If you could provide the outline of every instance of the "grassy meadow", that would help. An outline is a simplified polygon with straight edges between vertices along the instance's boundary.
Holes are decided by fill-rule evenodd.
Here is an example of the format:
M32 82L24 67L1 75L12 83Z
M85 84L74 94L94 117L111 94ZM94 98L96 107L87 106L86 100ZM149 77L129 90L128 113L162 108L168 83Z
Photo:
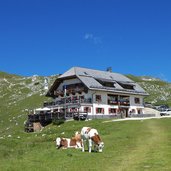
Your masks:
M156 119L133 121L109 122L104 122L104 120L80 121L70 121L58 126L52 124L44 128L42 132L36 133L26 133L19 129L11 133L10 136L6 134L6 135L0 138L0 170L5 171L18 171L22 170L27 171L76 171L78 170L83 171L153 171L171 171L171 120L168 118L164 119ZM84 126L89 126L97 128L105 145L104 149L102 153L95 153L81 152L81 150L73 149L62 150L62 149L56 150L54 141L57 136L72 137L75 131L79 130Z

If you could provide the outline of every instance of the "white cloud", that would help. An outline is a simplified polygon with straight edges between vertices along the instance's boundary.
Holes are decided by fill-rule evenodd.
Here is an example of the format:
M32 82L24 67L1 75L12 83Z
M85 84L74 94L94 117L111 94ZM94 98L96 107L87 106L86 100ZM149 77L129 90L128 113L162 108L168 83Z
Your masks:
M92 39L94 38L93 34L87 33L86 33L84 37L85 40Z
M90 40L91 41L95 44L101 44L102 42L101 38L93 35L92 33L86 33L84 36L85 41L86 40Z

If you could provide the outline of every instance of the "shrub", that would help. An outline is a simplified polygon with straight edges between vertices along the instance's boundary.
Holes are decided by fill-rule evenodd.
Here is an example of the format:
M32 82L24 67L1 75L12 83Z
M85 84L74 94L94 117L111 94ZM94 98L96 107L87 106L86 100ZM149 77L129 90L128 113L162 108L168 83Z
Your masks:
M66 121L63 119L53 119L52 121L53 125L60 125L64 123Z

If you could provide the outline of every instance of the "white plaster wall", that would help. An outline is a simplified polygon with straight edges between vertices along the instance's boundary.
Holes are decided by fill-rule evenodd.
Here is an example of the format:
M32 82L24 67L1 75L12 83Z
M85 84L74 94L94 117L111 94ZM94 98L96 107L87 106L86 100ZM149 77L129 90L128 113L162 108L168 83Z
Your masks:
M96 103L101 104L107 104L107 93L105 92L99 91L95 91L93 92L92 90L93 99L93 103L98 104ZM96 95L101 95L101 102L98 103L96 100Z
M141 96L135 96L131 95L130 98L130 106L142 107L143 105L143 97ZM136 104L134 99L136 98L139 98L140 99L140 103L138 104Z
M97 91L89 90L88 93L84 93L84 92L81 94L76 93L75 95L71 95L66 97L79 96L85 95L84 96L87 100L87 98L91 98L93 101L93 105L91 107L91 113L88 113L94 115L96 114L96 108L104 108L104 114L108 114L108 108L110 107L114 108L118 108L118 106L110 105L107 104L107 94L111 94L113 93L109 93L101 91ZM130 96L130 106L129 111L133 109L135 109L135 110L137 114L137 108L142 109L142 112L144 107L143 104L143 98L142 96L134 95L127 95ZM76 78L76 79L65 80L64 82L60 84L59 89L63 90L63 85L73 84L77 83L81 83L81 81L80 80ZM101 100L101 102L97 102L96 99L96 95L101 95L102 102ZM139 98L140 100L140 104L135 104L134 98ZM81 107L80 110L83 111L83 107ZM61 97L57 98L57 99L61 99L59 98Z

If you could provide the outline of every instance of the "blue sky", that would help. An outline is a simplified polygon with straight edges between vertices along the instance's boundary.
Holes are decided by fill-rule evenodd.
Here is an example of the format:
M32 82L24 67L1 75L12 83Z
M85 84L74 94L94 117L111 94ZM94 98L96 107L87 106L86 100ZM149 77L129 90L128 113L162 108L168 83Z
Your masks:
M14 0L6 0L0 2L0 70L11 73L20 75L29 76L35 74L47 76L64 72L73 66L77 66L95 69L104 70L108 67L112 67L113 72L118 72L123 74L146 75L158 77L171 82L171 74L170 70L171 64L171 0Z

